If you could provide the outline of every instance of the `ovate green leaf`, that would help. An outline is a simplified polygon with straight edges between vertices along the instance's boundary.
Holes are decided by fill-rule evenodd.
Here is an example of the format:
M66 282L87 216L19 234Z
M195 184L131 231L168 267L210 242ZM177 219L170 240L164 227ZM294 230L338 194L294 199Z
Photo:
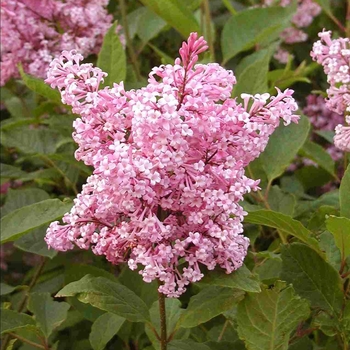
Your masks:
M202 290L196 295L191 298L188 307L179 320L179 326L185 328L191 328L208 321L214 317L232 308L242 297L244 293L242 291L216 286L210 286Z
M179 0L141 0L142 3L163 19L174 28L185 38L187 38L191 32L199 32L200 30L199 25L192 13L190 9L186 6L184 2Z
M33 318L25 314L10 310L6 309L1 309L0 316L0 328L1 334L7 333L22 328L29 326L31 326L35 329L35 322Z
M150 318L148 309L146 305L134 292L122 285L111 281L102 277L93 277L88 275L78 281L70 283L57 293L56 297L71 296L77 296L80 301L84 303L88 303L99 309L114 313L132 322L147 322Z
M52 331L56 328L66 319L68 310L71 306L67 303L63 302L57 302L53 300L49 293L31 293L28 304L28 308L33 314L38 326L42 331L47 340L50 335L51 335Z
M313 307L324 309L332 314L336 314L340 312L343 298L342 287L342 281L337 271L318 254L308 246L298 243L293 244L282 247L282 269L281 278L289 283L292 283L295 290L301 297L308 299Z
M236 15L231 17L227 22L224 27L221 38L221 45L223 52L224 62L226 62L240 52L251 49L255 45L266 45L277 39L281 31L289 25L292 16L295 10L294 6L280 7L253 8L241 11Z
M108 76L104 78L104 85L112 87L114 83L118 83L125 80L126 74L126 58L124 49L120 41L119 37L116 33L117 22L115 22L110 28L106 34L103 42L101 50L98 56L97 65L100 69L108 74Z
M282 122L275 132L271 136L266 148L259 158L261 162L269 180L272 180L281 175L290 163L304 143L308 135L310 128L310 123L305 116L302 115L297 125L293 123L285 127Z
M200 281L200 284L205 284L239 289L244 291L253 292L261 292L259 280L258 281L244 264L242 267L235 271L230 274L226 274L222 269L218 269L213 271L209 271L205 273L205 277Z
M58 199L49 199L27 206L26 206L12 212L1 219L0 224L2 229L1 236L1 242L12 241L23 235L27 232L43 225L49 223L58 219L68 212L72 206L72 202L63 202Z
M47 98L48 99L53 101L59 103L61 102L61 98L60 94L57 90L53 89L47 84L42 80L26 74L23 70L22 66L19 66L19 71L22 79L24 83L29 89L42 96Z
M123 323L124 323L125 319L115 314L107 312L98 318L93 324L91 328L91 332L89 338L91 346L95 350L103 350L107 344L118 332Z
M30 231L15 241L14 246L24 251L51 258L51 259L57 255L57 251L48 248L47 244L44 239L47 229L47 225L43 226Z
M316 239L312 237L312 232L305 228L302 223L298 221L293 219L289 216L276 212L269 210L257 210L248 214L244 221L248 223L257 224L275 228L284 232L297 238L308 245L313 249L319 253L323 254Z
M291 332L295 329L299 322L306 319L309 314L309 307L307 302L296 295L292 287L283 289L281 284L278 283L273 289L265 289L259 294L248 294L242 302L238 306L237 316L238 330L239 335L244 341L248 350L287 350Z
M341 217L330 216L326 222L327 229L331 232L334 237L335 243L339 249L341 253L342 259L346 259L350 254L350 219Z
M321 146L316 143L309 140L303 145L301 152L302 154L303 155L317 163L318 165L328 172L333 176L335 176L335 163L334 161L327 151Z
M344 217L350 218L350 165L348 165L348 166L341 181L340 188L339 187L340 193L339 191L340 209L340 215Z

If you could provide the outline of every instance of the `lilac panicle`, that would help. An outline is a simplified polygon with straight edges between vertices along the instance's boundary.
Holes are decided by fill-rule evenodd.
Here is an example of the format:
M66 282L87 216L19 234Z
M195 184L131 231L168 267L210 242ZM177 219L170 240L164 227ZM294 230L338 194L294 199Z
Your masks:
M75 154L76 158L93 167L94 171L75 200L73 209L63 217L63 225L56 221L50 225L45 240L50 247L63 251L71 249L76 245L82 249L91 249L96 255L103 255L113 264L127 262L130 269L138 269L146 283L158 279L162 282L159 291L170 297L177 297L183 293L189 283L199 281L203 276L204 265L210 270L218 266L230 273L242 266L250 241L242 235L243 229L242 223L245 213L239 203L248 192L257 190L259 181L246 177L244 168L264 150L270 136L282 120L287 125L300 119L293 112L297 109L292 90L277 91L277 96L242 94L243 104L230 97L236 79L232 71L225 69L216 63L198 64L198 55L209 47L204 39L193 32L180 49L180 56L173 64L153 68L149 75L147 86L137 90L126 91L122 82L103 89L98 88L106 74L89 63L82 63L82 56L73 51L65 52L51 63L46 82L61 92L63 102L73 107L73 112L81 116L74 122L74 139L79 146Z

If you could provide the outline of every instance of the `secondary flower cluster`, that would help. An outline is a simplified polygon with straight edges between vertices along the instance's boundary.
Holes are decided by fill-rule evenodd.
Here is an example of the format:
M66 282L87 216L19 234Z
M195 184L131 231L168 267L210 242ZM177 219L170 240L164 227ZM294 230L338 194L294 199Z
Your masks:
M308 27L312 22L315 17L320 14L321 8L315 1L311 0L298 0L298 3L296 12L292 18L292 26L288 27L282 32L280 36L284 44L292 44L307 41L308 35L301 29ZM276 59L282 63L287 63L289 54L289 52L283 48L279 48L274 56ZM277 2L280 6L285 7L292 5L293 0L278 0ZM265 5L276 5L276 1L272 0L264 0Z
M324 31L318 34L321 39L314 44L311 53L311 57L316 61L323 66L324 71L327 76L327 80L330 86L327 90L328 99L326 100L326 104L329 109L339 114L347 115L346 121L349 125L350 121L350 38L345 38L331 39L331 31ZM334 139L335 146L344 151L350 152L350 127L339 124L335 129L336 135Z
M76 49L84 55L98 53L104 35L112 23L112 16L108 15L105 7L109 0L67 0L63 2L58 0L1 0L1 19L0 23L1 35L1 75L0 86L4 85L11 77L18 77L17 65L21 63L25 71L37 77L45 78L50 62L64 50Z
M146 283L158 278L162 283L159 290L170 297L182 295L189 283L200 280L203 276L200 265L213 270L217 264L229 273L242 266L250 240L243 236L242 222L245 213L239 203L247 192L258 189L258 181L245 177L244 167L263 151L271 134L283 119L286 125L300 118L292 113L298 108L292 96L293 90L278 91L278 96L242 94L243 104L229 97L236 80L232 71L226 70L216 63L197 64L199 54L208 48L204 39L193 32L183 44L174 65L164 65L151 69L147 86L138 90L125 91L122 83L99 90L99 85L107 74L89 64L81 64L82 56L73 52L65 52L51 63L47 81L52 87L60 90L63 102L72 106L73 112L81 115L74 123L75 130L73 137L79 146L75 157L94 167L94 171L76 199L73 209L63 217L63 225L53 222L47 231L46 242L52 248L63 251L74 248L74 244L83 249L91 249L96 255L104 255L113 265L126 261L131 269L141 268L140 273Z

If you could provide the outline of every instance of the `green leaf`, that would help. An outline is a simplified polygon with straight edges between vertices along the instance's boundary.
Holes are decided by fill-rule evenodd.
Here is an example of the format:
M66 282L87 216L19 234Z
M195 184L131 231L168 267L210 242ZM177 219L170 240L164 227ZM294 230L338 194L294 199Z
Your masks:
M24 153L25 154L48 154L55 153L56 149L56 144L59 140L61 136L53 130L41 129L15 128L17 129L13 129L2 131L1 134L2 139L1 141L4 146L10 148L15 148Z
M91 169L83 163L79 161L78 161L72 156L67 154L55 153L57 154L53 154L46 156L50 159L54 161L59 161L67 164L77 169L86 175L90 176L92 173Z
M118 332L123 323L124 323L125 319L115 314L109 313L107 312L98 318L93 324L91 328L91 332L89 338L91 346L95 350L103 350L107 344Z
M248 294L242 302L238 306L237 314L238 332L241 339L243 339L248 350L287 350L290 334L301 321L306 319L309 315L309 307L307 302L295 294L293 288L290 286L284 289L282 283L278 283L273 289L265 289L259 294Z
M272 53L272 50L266 49L254 53L246 57L241 61L237 67L235 72L237 79L237 83L234 87L233 91L233 95L239 97L242 93L246 93L253 94L266 92L268 88L267 74Z
M232 308L242 297L244 293L242 291L216 286L210 286L202 290L195 296L191 297L190 302L186 310L181 317L177 325L184 328L191 328L206 322L224 312Z
M284 214L276 212L269 210L258 210L250 213L245 217L244 222L249 223L262 225L275 228L295 237L306 244L319 253L323 254L319 247L318 243L316 239L312 237L312 232L305 228L302 223Z
M176 325L180 317L185 311L184 309L181 309L181 303L178 299L170 298L165 299L166 320L167 334L169 335L173 333L176 327ZM159 302L155 301L150 309L151 322L158 334L161 334L161 327L159 307ZM159 341L151 329L149 325L146 325L146 333L149 339L151 340L155 350L159 350L161 349ZM175 339L179 339L179 336L184 335L188 336L189 330L180 329L176 331L175 335Z
M327 229L331 232L334 237L335 243L341 252L342 260L345 260L350 254L350 219L342 217L330 216L326 222Z
M198 283L205 284L223 287L226 287L238 289L249 292L261 292L260 284L257 280L244 264L242 267L235 271L230 274L226 274L222 269L217 269L213 271L209 271L205 273L205 277Z
M19 249L24 251L43 256L51 258L51 259L57 255L57 251L48 248L47 244L44 239L47 229L47 225L43 226L30 231L15 241L14 246Z
M31 205L20 208L3 217L0 222L1 228L2 228L1 243L14 240L25 234L27 232L50 222L58 219L68 212L72 206L71 202L67 203L56 199L49 199Z
M333 314L339 313L341 309L343 297L342 288L342 282L338 272L318 254L308 246L298 243L293 244L282 247L282 271L281 278L289 283L292 283L295 290L300 296L309 300L312 307L323 309Z
M137 34L144 43L146 43L158 35L163 29L166 26L166 22L156 14L146 7L145 10L141 15L138 20L137 25Z
M88 303L98 308L121 316L132 322L147 322L150 318L148 309L146 305L134 292L122 285L113 282L103 277L93 277L88 275L78 281L70 283L57 293L56 297L73 296L77 295L79 300L84 303Z
M0 326L1 334L7 333L22 328L26 327L31 326L35 329L35 322L33 318L25 314L6 309L1 309L0 316Z
M14 287L9 285L5 283L2 283L1 281L0 286L0 296L6 295L11 293L18 288L18 286Z
M125 80L126 74L126 57L124 49L120 41L119 37L116 33L117 22L114 22L106 34L103 42L102 47L98 56L97 65L100 69L108 74L108 76L104 78L104 86L108 86L112 87L114 83L118 83Z
M334 177L336 176L335 173L335 163L331 156L327 152L323 147L309 140L307 140L305 144L303 146L301 150L301 154L317 163L318 165L328 172Z
M68 310L71 306L67 303L63 302L57 302L53 300L49 293L31 293L29 299L28 305L28 309L33 313L38 326L42 331L47 340L55 328L56 328L66 319Z
M203 343L197 343L190 339L185 339L187 340L174 340L169 343L167 348L169 349L167 350L211 350L211 348Z
M339 193L338 189L333 191L327 192L318 198L314 200L310 200L300 201L297 206L295 212L295 216L297 217L303 215L309 214L321 207L326 205L328 206L332 206L336 208L339 208Z
M294 195L287 193L283 192L277 185L275 185L270 188L270 190L268 194L268 203L271 209L271 210L283 213L284 214L289 216L293 216L294 210L296 204L296 200L294 196Z
M258 44L264 46L278 39L280 32L288 26L291 18L295 10L295 6L288 6L284 8L280 7L254 8L241 11L236 15L231 17L224 26L221 38L221 45L224 59L224 63L235 56L240 52L248 50Z
M305 192L309 190L314 188L321 187L326 184L332 180L332 176L326 171L322 168L311 165L312 166L304 166L296 170L294 174L298 180L302 185Z
M151 307L154 301L158 300L158 293L157 290L158 288L156 280L150 283L144 283L142 276L137 272L139 271L134 271L130 270L126 264L118 277L118 280L121 284L130 289L145 302L148 307Z
M14 166L2 163L0 165L1 178L16 179L27 175L27 173L23 171L19 168Z
M77 281L81 279L87 275L91 275L93 277L103 277L112 281L113 282L117 282L117 277L111 273L105 270L92 265L84 264L80 264L74 263L76 264L69 265L66 267L65 272L65 284L69 284L69 283Z
M15 210L19 209L25 206L33 204L50 198L48 193L40 189L34 188L27 188L23 189L16 189L18 190L9 189L7 193L6 201L4 205L1 210L1 216L4 216Z
M340 186L339 190L340 210L340 215L344 217L350 218L350 166L349 164L343 176Z
M142 3L155 13L166 21L170 25L180 33L186 40L191 32L200 32L199 24L198 23L188 7L187 7L183 1L179 0L141 0Z
M42 96L48 99L58 103L61 103L61 98L60 94L57 90L53 89L47 84L42 80L26 74L23 70L22 66L20 64L19 69L19 71L22 79L24 83L29 89Z
M310 122L305 116L301 116L298 124L293 123L286 128L282 123L271 136L266 148L259 158L261 161L268 178L271 181L281 175L294 158L299 150L305 142L310 130Z
M334 237L330 232L326 231L325 231L319 235L320 246L325 252L327 261L338 271L339 271L341 263L341 254L338 248L335 243Z

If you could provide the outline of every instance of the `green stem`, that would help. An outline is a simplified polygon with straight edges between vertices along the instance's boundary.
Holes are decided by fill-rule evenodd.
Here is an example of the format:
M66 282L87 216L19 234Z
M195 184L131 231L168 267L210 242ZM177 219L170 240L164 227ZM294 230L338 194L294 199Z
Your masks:
M230 1L231 0L223 0L223 2L225 6L230 12L232 15L236 15L237 13L237 12L233 6L232 5Z
M205 17L205 24L207 40L209 46L210 58L213 63L215 60L215 52L213 39L212 35L211 24L211 16L210 9L209 0L203 0L203 6Z
M167 350L167 337L166 318L165 299L165 295L162 293L158 291L159 313L160 311L160 328L161 332L160 336L161 350Z
M122 22L126 40L127 47L130 57L133 68L138 81L141 81L141 76L139 68L137 61L137 58L133 47L132 44L130 36L129 31L127 20L127 16L126 5L125 0L119 0L120 7L122 18Z

